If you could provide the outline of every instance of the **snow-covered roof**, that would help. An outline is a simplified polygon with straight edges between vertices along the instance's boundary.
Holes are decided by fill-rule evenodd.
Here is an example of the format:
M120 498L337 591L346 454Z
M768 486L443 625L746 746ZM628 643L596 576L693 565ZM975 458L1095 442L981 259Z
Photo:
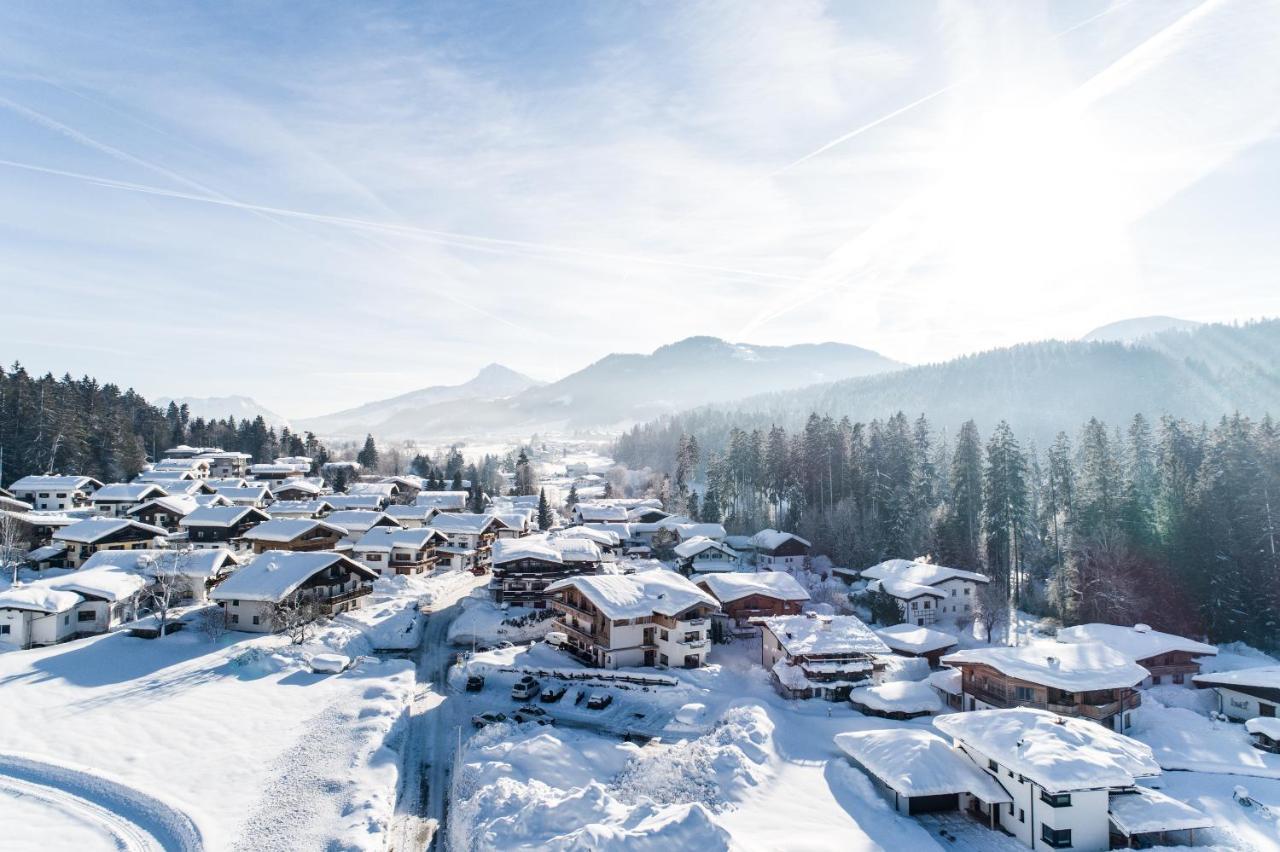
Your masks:
M74 491L90 486L101 487L102 483L90 477L85 476L41 475L32 475L23 477L9 485L9 490L15 492L59 490L64 491Z
M1090 623L1067 628L1058 631L1057 637L1059 641L1071 643L1082 642L1100 642L1137 661L1171 652L1184 652L1201 656L1218 654L1218 650L1215 646L1171 634L1153 630L1148 625L1140 624L1131 627L1099 623Z
M925 586L932 586L951 579L960 579L983 583L989 582L989 578L980 573L928 563L902 559L890 559L861 571L863 578L881 580L891 577Z
M393 518L419 520L426 522L428 515L432 510L428 507L413 505L397 505L386 506L382 511Z
M1231 671L1200 674L1193 676L1193 683L1209 686L1266 688L1280 689L1280 666L1265 666Z
M611 621L645 617L655 613L670 617L676 616L694 606L705 605L718 610L718 604L713 598L681 575L665 569L654 569L630 574L592 575L569 577L550 584L546 590L548 594L574 587Z
M925 681L891 681L877 686L858 687L851 691L849 698L850 702L880 712L900 712L909 714L942 712L945 708L934 689Z
M763 620L762 624L774 634L789 656L808 656L856 653L867 654L890 654L890 649L866 624L854 615L820 616L804 614L772 617Z
M141 575L132 570L112 565L104 565L93 569L81 569L72 574L43 581L55 589L76 592L86 597L97 598L113 603L131 598L146 586L146 582Z
M437 515L429 521L429 526L451 534L466 534L477 535L485 532L494 525L502 523L496 516L471 513L449 513L445 512Z
M93 494L92 502L137 502L153 496L164 496L168 493L160 484L147 482L140 483L114 483L105 485Z
M583 538L594 542L601 546L608 547L620 546L621 540L617 533L584 526L575 526L562 530L557 534L562 538Z
M944 739L929 731L915 728L888 728L839 733L834 738L835 744L846 754L891 789L906 797L950 795L963 792L971 794L989 804L1004 804L1012 801L1010 795L989 775L962 754L956 752Z
M1010 677L1071 692L1132 687L1143 681L1150 673L1123 654L1099 643L1074 643L1038 642L1026 646L965 649L951 653L942 658L942 662L954 666L964 663L985 664Z
M358 552L367 552L372 551L389 552L395 548L418 550L424 547L434 539L443 539L443 534L436 530L429 528L401 529L386 527L377 527L369 530L353 548Z
M206 506L197 509L180 519L179 525L183 527L204 526L227 527L235 525L251 514L265 521L268 517L260 510L250 506Z
M729 547L716 540L703 536L696 536L682 541L674 549L674 553L681 558L690 558L709 549L713 549L722 553L730 560L737 559L738 554Z
M1256 717L1245 722L1245 728L1248 733L1253 734L1261 734L1273 740L1280 741L1280 718L1272 717Z
M217 487L217 493L234 502L251 502L256 503L265 501L269 493L267 485L255 485L251 484L243 487Z
M891 649L899 652L920 655L954 646L958 639L952 634L926 627L913 625L904 623L879 629L875 631Z
M83 599L80 595L70 591L53 588L41 581L33 584L12 587L0 592L0 609L10 609L48 613L64 612L78 605Z
M467 491L422 491L415 496L415 505L427 508L436 508L444 511L465 509L468 496Z
M767 528L750 537L750 545L760 550L772 551L780 547L788 541L793 539L806 547L811 547L810 542L792 533Z
M141 514L150 509L157 508L178 516L184 516L196 510L201 505L197 498L187 494L181 494L154 498L138 505L129 510L128 514L132 515Z
M27 555L27 560L31 562L36 563L52 559L66 552L68 546L65 542L41 547L31 551Z
M587 539L574 537L566 538L544 534L537 534L527 536L495 541L492 552L492 561L496 565L524 559L534 559L547 561L559 564L566 562L600 562L602 558L601 552L595 543Z
M134 483L149 483L159 485L170 496L177 496L190 495L198 493L210 493L217 490L212 480L176 479L159 479L155 478L145 479L141 476L135 478Z
M314 500L286 500L273 502L269 508L269 513L274 516L285 514L295 514L312 515L332 510L332 506L326 499L318 499Z
M390 499L398 493L399 488L398 484L391 482L355 482L348 484L346 490L347 495L377 496L386 499Z
M324 521L300 518L274 518L252 528L245 533L244 539L252 541L283 543L292 541L303 535L319 530L327 531L340 538L346 534L346 530Z
M574 537L565 538L560 536L556 533L549 536L549 541L559 552L564 562L590 563L599 563L602 559L602 554L596 543L586 539Z
M1129 790L1112 792L1109 797L1108 807L1111 822L1126 838L1141 834L1209 828L1214 825L1214 821L1198 810L1157 790L1136 786Z
M585 523L598 523L607 522L626 523L629 518L627 508L622 506L598 504L594 503L580 502L574 508L574 515Z
M603 523L583 523L580 528L615 534L621 542L630 538L632 534L631 524L625 523L601 522Z
M717 573L709 574L699 579L698 584L706 587L710 593L722 603L727 603L754 595L759 595L785 601L804 601L809 599L810 595L793 576L784 572L762 571L758 572Z
M345 556L331 551L298 552L266 551L235 572L211 592L210 597L215 600L227 600L238 599L274 602L281 601L317 574L335 565L340 565L368 579L376 579L376 573Z
M886 577L882 579L873 579L869 581L867 587L869 591L876 591L881 590L900 600L910 600L924 596L940 598L946 598L945 593L930 586L895 577Z
M231 551L225 548L209 548L184 550L160 549L112 550L98 551L87 560L80 570L85 571L106 567L137 571L153 576L158 573L175 573L183 576L209 578L218 576L228 563L235 565L237 561Z
M301 478L297 478L287 480L275 485L270 489L273 494L282 492L286 492L290 490L299 491L312 495L319 495L323 490L323 486L317 484Z
M348 532L368 530L376 524L381 524L384 519L399 527L399 522L382 512L363 510L343 510L333 512L325 518L325 521Z
M53 538L57 540L81 543L92 543L130 528L155 536L164 536L168 534L167 530L128 519L100 518L91 518L64 527L53 534Z
M1052 793L1103 787L1130 787L1140 778L1159 775L1161 770L1149 746L1088 720L1060 716L1046 711L1028 708L971 711L935 717L933 724L956 741L1005 767L1028 777Z
M723 525L716 523L691 523L686 519L673 517L657 522L659 528L674 530L682 542L701 537L721 541L727 535Z
M532 519L529 513L523 512L505 512L487 511L484 513L495 517L503 527L515 530L522 531L529 529L532 525Z
M927 680L933 687L951 695L962 695L962 684L963 678L962 673L959 669L943 668L930 673Z

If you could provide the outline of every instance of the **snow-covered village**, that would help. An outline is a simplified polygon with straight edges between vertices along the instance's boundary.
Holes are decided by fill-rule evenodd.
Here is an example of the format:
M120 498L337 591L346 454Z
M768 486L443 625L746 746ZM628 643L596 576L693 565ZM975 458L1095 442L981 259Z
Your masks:
M1280 852L1280 91L1280 0L361 0L355 3L12 0L0 4L0 852L1100 852L1120 849Z

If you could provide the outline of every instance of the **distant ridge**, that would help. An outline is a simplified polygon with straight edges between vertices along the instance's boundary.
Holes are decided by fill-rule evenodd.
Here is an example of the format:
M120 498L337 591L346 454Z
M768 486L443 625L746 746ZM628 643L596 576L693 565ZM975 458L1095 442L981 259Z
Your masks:
M1094 329L1080 338L1084 342L1112 342L1133 343L1148 337L1170 331L1189 331L1202 326L1199 322L1166 316L1154 315L1123 320L1107 324Z
M245 419L252 420L261 415L268 426L280 427L289 425L288 419L277 413L263 406L250 397L238 395L218 397L183 397L171 399L162 397L155 400L154 404L162 410L166 409L171 401L180 406L187 405L192 418L214 419L221 420L233 416L237 422Z

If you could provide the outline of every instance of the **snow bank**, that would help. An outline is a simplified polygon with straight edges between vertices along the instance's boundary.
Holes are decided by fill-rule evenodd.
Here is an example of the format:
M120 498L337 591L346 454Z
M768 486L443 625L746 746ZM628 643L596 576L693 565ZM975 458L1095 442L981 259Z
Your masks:
M944 707L937 694L927 682L897 681L874 686L856 688L851 691L849 701L857 708L865 708L870 711L879 713L930 714L943 712Z

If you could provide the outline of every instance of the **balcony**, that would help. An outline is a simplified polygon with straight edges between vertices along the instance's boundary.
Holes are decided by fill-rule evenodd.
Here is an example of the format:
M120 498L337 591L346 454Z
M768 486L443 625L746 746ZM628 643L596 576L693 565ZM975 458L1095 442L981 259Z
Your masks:
M711 641L706 637L694 640L682 640L677 643L683 647L693 649L700 649L707 648Z
M588 631L570 622L557 618L552 622L552 629L562 631L577 638L581 641L589 645L595 645L595 640Z
M336 607L341 605L349 601L371 594L373 588L369 586L361 586L350 591L322 600L319 605L321 613L325 615L331 615Z

